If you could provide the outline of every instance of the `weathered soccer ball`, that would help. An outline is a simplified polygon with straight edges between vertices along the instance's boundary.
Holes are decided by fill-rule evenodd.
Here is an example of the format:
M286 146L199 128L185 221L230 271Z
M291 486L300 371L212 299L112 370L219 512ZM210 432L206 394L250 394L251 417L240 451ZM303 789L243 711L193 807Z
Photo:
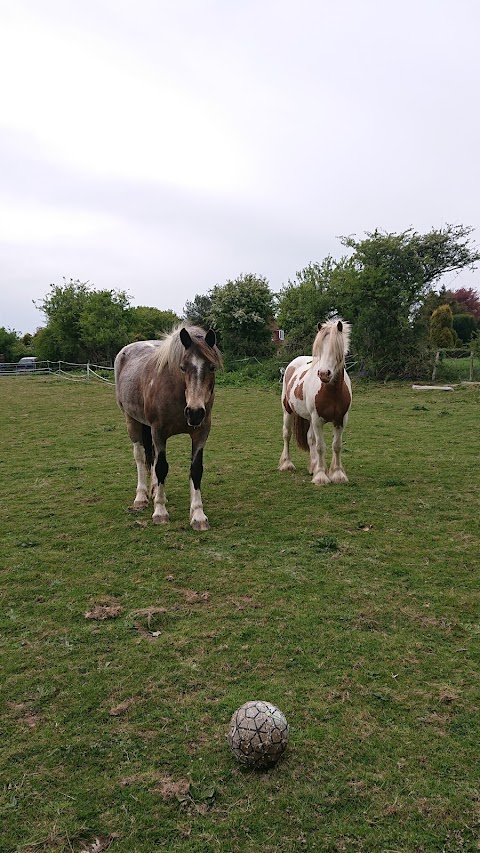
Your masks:
M271 766L280 758L287 746L289 731L287 720L280 710L273 704L262 701L249 701L239 708L232 716L227 737L230 748L234 756L242 763L250 766L259 768Z

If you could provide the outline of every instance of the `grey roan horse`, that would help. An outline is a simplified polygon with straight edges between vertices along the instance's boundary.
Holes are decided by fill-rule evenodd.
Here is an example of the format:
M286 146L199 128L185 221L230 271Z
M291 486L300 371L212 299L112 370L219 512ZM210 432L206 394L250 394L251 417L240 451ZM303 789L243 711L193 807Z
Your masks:
M216 332L193 326L178 326L161 340L134 342L124 347L115 358L115 378L117 403L125 415L128 433L132 442L138 477L136 495L131 510L139 510L148 506L149 496L147 481L148 470L151 475L151 491L154 507L152 519L155 524L167 523L170 518L166 509L165 482L169 467L166 458L166 441L173 435L184 433L190 434L192 444L190 475L190 524L196 530L206 530L209 526L203 507L200 488L203 470L203 449L210 431L214 397L215 371L223 362L216 344Z

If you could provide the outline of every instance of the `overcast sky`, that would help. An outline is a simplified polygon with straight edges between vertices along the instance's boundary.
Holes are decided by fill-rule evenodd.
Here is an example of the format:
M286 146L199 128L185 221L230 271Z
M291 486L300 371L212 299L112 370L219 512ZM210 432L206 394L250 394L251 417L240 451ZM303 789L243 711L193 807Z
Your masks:
M449 223L471 224L480 243L480 116L478 108L480 93L480 2L467 0L195 0L0 0L0 326L31 333L45 320L31 302L47 295L50 283L62 284L63 277L89 281L96 287L126 289L133 303L182 312L185 302L244 272L264 275L275 293L307 263L343 253L337 236L376 229L425 231ZM480 272L458 275L453 286L480 287Z

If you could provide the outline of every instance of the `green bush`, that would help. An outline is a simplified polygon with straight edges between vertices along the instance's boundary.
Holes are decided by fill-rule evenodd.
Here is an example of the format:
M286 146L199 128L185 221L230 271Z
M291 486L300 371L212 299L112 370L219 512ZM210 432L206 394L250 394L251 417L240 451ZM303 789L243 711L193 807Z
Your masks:
M477 328L477 322L474 316L468 313L461 314L453 314L453 329L457 336L464 344L468 344L471 340L473 335Z
M218 386L242 386L253 382L254 384L271 386L276 383L280 386L281 374L281 368L286 366L286 362L276 358L260 361L254 358L236 359L227 359L225 361L224 370L219 373L217 379Z

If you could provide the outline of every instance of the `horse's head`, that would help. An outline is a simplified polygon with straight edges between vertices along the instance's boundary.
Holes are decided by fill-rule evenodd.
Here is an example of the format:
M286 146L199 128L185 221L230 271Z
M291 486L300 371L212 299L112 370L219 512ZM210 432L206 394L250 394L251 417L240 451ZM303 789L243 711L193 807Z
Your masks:
M214 331L210 329L206 334L201 330L196 328L189 331L183 327L179 334L183 349L179 365L185 387L185 395L186 405L184 411L188 426L195 428L201 426L205 418L208 404L212 401L215 381L215 369L221 365L221 357L216 345L216 336Z
M317 335L314 342L312 352L316 360L315 364L320 380L326 384L334 382L339 372L345 365L345 356L348 351L350 336L350 325L339 319L322 324L319 322Z

